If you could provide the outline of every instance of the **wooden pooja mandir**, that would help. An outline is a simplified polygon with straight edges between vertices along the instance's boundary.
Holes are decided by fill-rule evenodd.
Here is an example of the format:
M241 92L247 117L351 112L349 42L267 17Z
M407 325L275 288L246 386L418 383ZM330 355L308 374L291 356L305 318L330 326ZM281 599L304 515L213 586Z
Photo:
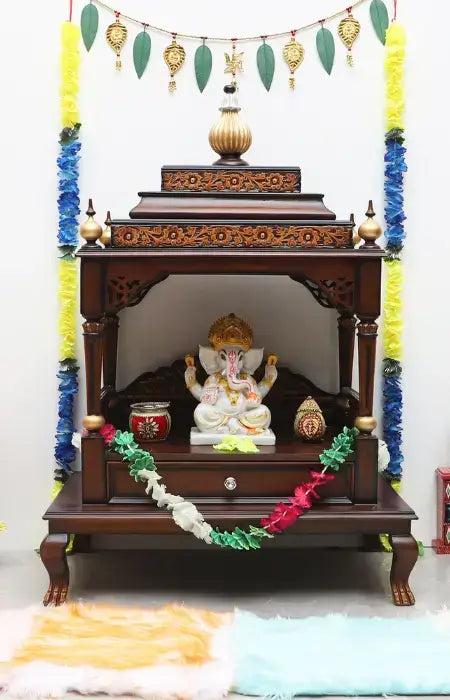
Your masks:
M394 551L390 580L395 605L410 605L415 602L408 581L419 551L410 529L416 515L378 473L378 441L374 435L373 400L377 322L380 312L381 263L384 253L374 241L379 234L370 206L367 223L361 226L362 245L355 249L353 239L354 219L340 221L324 206L322 194L302 194L300 168L249 167L240 158L243 149L233 141L228 149L222 145L220 162L210 167L163 166L161 192L139 192L141 200L127 219L110 221L111 245L103 248L97 243L100 233L93 221L83 231L87 242L78 253L81 260L81 305L85 343L87 410L84 424L89 433L82 439L82 471L72 475L44 516L50 529L41 546L41 556L51 578L44 604L62 604L70 582L65 552L69 534L75 534L75 549L87 548L92 534L180 534L169 513L148 500L141 484L134 481L120 456L108 453L99 431L105 421L126 430L131 403L147 401L171 401L172 430L167 441L158 443L141 442L141 446L150 450L169 490L197 503L207 521L225 530L259 523L275 503L290 496L296 486L309 479L309 471L319 466L318 457L344 425L356 425L360 431L354 452L342 466L335 479L321 487L321 500L289 529L290 534L361 535L366 549L378 542L378 533L388 533ZM335 394L323 391L302 376L280 366L278 379L265 401L270 408L277 445L260 447L259 454L218 453L210 446L190 446L189 437L195 401L184 385L184 361L143 374L122 390L116 387L116 375L119 311L138 304L152 288L172 274L231 274L286 275L307 288L320 305L338 310L339 392ZM297 407L309 394L319 402L328 426L324 442L317 444L304 443L294 436L292 426ZM359 393L352 389L355 328L358 336ZM230 476L237 487L227 491ZM205 319L205 335L212 319Z

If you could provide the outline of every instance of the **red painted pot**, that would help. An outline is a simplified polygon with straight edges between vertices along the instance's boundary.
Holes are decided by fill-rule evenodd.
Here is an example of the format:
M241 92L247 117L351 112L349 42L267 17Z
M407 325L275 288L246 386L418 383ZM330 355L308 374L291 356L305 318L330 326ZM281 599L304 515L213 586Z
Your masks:
M170 403L137 403L131 405L131 412L129 422L129 426L137 441L164 441L168 436L171 426L171 417L168 410Z

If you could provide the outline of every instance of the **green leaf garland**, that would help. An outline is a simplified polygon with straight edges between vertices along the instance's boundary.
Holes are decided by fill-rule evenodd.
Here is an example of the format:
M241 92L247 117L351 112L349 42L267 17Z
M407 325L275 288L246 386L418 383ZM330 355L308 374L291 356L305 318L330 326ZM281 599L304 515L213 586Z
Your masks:
M260 549L260 540L264 538L273 538L273 536L264 529L250 525L249 532L243 531L241 528L237 527L230 533L226 531L222 532L213 529L210 534L211 538L216 545L223 547L227 547L238 550Z
M147 66L150 57L151 47L151 38L145 29L137 35L134 41L133 48L133 57L134 65L138 78L141 78Z
M335 42L332 34L328 29L321 27L318 31L316 37L316 45L319 57L322 64L327 73L330 75L333 67L335 54Z
M81 22L80 20L82 38L87 51L91 49L97 34L99 21L99 15L97 7L94 4L90 3L84 7L81 14Z
M200 91L202 93L209 80L212 68L212 52L206 44L202 44L197 48L194 59L194 65L197 84Z
M353 451L354 444L354 440L358 433L357 428L352 428L344 427L343 431L333 439L330 449L324 449L319 456L319 460L322 465L330 468L336 471L339 470L340 466L345 460L348 455Z
M258 48L257 55L257 67L262 82L267 91L269 91L273 80L275 67L275 59L272 47L265 42Z
M287 512L294 510L295 520L301 514L295 509L298 505L300 486L295 492L295 497L289 499L290 504L278 503L270 517L260 520L264 527L249 526L249 532L236 526L232 532L215 530L204 520L201 514L191 502L190 506L196 514L190 525L195 524L201 531L196 536L220 546L238 550L260 549L262 538L273 538L273 532L279 532L294 522L291 518L287 524L282 522L287 516ZM165 505L169 510L186 501L180 496L167 493L165 483L160 483L158 496L154 495L155 483L162 478L157 472L153 457L148 451L140 448L135 441L132 433L118 430L109 444L110 448L122 456L123 461L128 462L130 475L137 481L149 481L150 496L162 506L158 499L166 499ZM348 455L353 451L358 430L354 428L344 427L342 432L333 438L330 448L323 450L318 459L324 467L321 474L311 473L313 480L304 485L309 489L303 494L306 498L309 493L318 498L314 488L322 483L321 475L329 468L337 471ZM193 528L181 525L187 531L195 532ZM311 502L300 507L303 509L311 507ZM287 510L280 516L280 507ZM273 529L276 523L279 529Z
M370 7L370 14L373 26L378 37L382 44L384 45L386 40L386 31L389 25L389 20L388 11L383 0L372 0Z

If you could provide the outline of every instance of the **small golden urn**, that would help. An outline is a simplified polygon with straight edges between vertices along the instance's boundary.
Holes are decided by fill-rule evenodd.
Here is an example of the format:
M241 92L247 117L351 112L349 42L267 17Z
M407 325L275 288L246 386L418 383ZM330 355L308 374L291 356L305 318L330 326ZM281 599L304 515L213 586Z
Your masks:
M294 422L294 430L296 435L305 441L316 442L321 441L325 433L326 426L322 411L316 401L310 395L299 405Z
M240 156L250 148L252 141L250 129L244 121L239 116L240 108L238 104L236 93L236 86L232 84L224 87L225 97L220 108L221 116L211 129L209 135L209 142L214 151L221 156L214 164L217 165L248 165Z

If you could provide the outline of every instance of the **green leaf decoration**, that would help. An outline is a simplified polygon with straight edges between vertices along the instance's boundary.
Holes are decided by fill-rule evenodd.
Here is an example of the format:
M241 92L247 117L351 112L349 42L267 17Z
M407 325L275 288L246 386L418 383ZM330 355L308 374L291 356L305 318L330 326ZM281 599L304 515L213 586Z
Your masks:
M250 525L250 533L254 536L260 538L273 538L273 535L267 532L268 531L263 528L257 527Z
M80 20L82 38L87 51L91 49L97 34L99 21L99 15L97 7L94 4L90 3L84 7L81 14L81 22Z
M232 533L234 537L237 541L242 549L249 550L250 546L245 535L245 532L238 527L236 527Z
M388 11L383 0L372 0L370 7L370 13L373 26L378 37L382 44L384 45L386 40L386 31L389 25L389 20Z
M60 259L68 261L75 259L75 253L77 248L75 246L65 245L60 245L62 246L58 246L58 248L60 255Z
M195 74L198 87L201 93L202 93L209 80L212 68L212 55L211 51L207 45L203 44L197 48L194 59Z
M137 35L134 41L133 48L133 57L134 65L138 78L141 78L149 61L151 49L151 36L144 30Z
M275 67L275 59L273 50L270 45L269 45L264 42L258 49L257 54L257 67L262 82L267 91L269 91L273 80Z
M318 31L316 37L316 45L320 60L326 72L330 75L333 67L335 52L335 42L332 34L328 29L321 27Z

